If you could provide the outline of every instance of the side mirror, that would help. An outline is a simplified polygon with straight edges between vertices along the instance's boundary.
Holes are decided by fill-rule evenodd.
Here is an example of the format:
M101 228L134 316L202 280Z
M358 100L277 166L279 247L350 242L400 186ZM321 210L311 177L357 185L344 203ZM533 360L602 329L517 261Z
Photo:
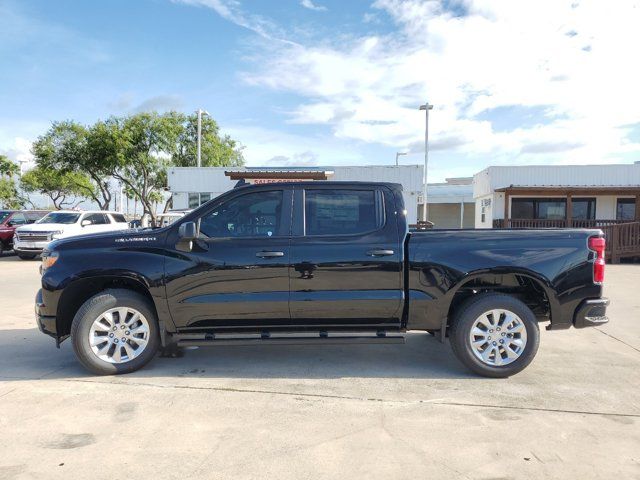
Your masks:
M197 231L197 227L195 222L186 222L181 224L179 228L178 234L181 240L190 241L195 240L198 236Z
M81 221L81 227L85 227L85 226L93 224L92 223L92 221L87 219Z

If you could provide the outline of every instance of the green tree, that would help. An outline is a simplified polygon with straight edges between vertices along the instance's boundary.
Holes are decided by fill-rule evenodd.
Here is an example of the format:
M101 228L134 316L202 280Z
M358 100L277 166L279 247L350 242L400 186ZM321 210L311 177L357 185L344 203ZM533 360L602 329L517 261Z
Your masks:
M21 178L21 185L24 191L29 192L38 192L47 195L52 201L56 209L60 209L78 206L82 201L78 201L78 198L93 198L93 195L88 196L87 192L91 190L94 186L88 176L78 172L65 172L58 170L53 170L37 165L36 167L23 174Z
M105 144L100 130L93 127L87 128L80 124L72 121L54 122L50 129L33 143L32 151L38 165L47 170L57 170L64 174L69 173L77 173L81 175L70 175L66 177L71 181L78 181L76 186L79 191L83 191L82 195L93 200L104 210L108 209L112 196L109 187L110 172L112 169L110 152ZM86 181L87 176L91 180L88 185Z
M120 181L128 197L140 202L146 215L155 223L157 204L163 200L167 184L167 167L172 166L195 166L197 146L197 116L173 112L161 114L154 112L121 117L113 117L86 127L73 121L57 122L34 143L33 150L37 164L37 171L29 174L24 184L27 190L47 193L57 206L67 204L71 195L94 199L103 209L107 209L112 197L108 187L111 177ZM216 121L205 116L202 127L202 166L238 166L244 163L241 145L227 135L221 136ZM171 195L165 203L165 211L171 203Z
M233 139L228 135L221 136L217 122L205 115L202 119L201 138L201 163L203 167L226 166L240 166L244 164L244 160L242 152L243 148L240 143ZM182 167L197 167L197 114L182 117L183 128L177 140L176 150L172 157L172 165Z
M155 225L156 211L154 204L167 184L167 168L171 163L171 159L176 152L177 140L183 129L183 115L173 112L160 114L155 113L142 113L123 118L113 118L103 123L100 127L106 147L110 154L113 177L122 182L126 190L132 193L134 197L140 200L145 213L151 218L151 222Z
M24 207L25 200L19 193L13 178L0 178L0 204L2 208L17 209Z
M11 177L19 174L19 166L10 160L4 155L0 155L0 176L6 176Z

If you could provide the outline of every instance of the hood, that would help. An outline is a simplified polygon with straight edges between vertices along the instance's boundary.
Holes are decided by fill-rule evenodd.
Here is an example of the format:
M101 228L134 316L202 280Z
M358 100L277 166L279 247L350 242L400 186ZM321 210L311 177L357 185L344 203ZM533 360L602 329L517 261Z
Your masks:
M55 240L48 245L49 250L81 249L84 248L116 248L128 246L145 245L149 246L154 245L166 236L167 229L147 229L143 230L133 229L128 229L99 233L91 233L80 235L72 236Z
M70 224L46 223L47 224L32 223L34 224L23 225L15 229L19 232L43 232L60 231L71 226Z

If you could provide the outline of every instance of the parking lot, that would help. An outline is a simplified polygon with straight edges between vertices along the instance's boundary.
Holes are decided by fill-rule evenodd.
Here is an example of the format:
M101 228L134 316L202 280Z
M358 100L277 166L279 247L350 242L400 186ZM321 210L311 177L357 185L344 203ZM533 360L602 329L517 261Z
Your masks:
M406 345L301 347L288 346L222 347L187 351L183 358L157 358L141 372L119 377L93 377L76 364L69 341L56 350L54 340L39 333L33 319L33 299L39 283L38 263L6 255L1 258L0 321L0 479L83 478L383 478L517 479L546 478L640 478L640 265L608 265L606 295L611 298L610 323L601 328L542 333L540 352L532 365L521 374L503 381L474 377L455 360L449 346L424 333L410 334Z

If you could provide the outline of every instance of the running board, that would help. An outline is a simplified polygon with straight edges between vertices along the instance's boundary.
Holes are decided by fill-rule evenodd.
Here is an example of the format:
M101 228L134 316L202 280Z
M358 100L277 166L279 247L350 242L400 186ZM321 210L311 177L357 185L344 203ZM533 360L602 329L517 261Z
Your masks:
M227 346L231 345L244 346L267 345L333 345L356 344L405 344L405 336L351 336L331 337L327 336L311 337L269 337L265 336L257 338L224 338L209 336L209 338L184 339L180 339L176 342L178 347L201 346Z

